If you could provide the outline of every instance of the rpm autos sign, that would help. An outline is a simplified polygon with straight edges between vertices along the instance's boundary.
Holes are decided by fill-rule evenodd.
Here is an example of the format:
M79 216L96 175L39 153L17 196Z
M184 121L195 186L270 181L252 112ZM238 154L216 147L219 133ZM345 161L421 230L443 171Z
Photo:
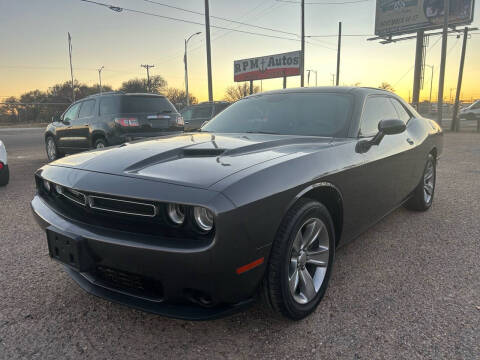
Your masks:
M267 79L280 77L300 75L301 63L301 50L292 52L267 56L234 61L234 81L239 82L243 81Z
M379 36L399 35L420 30L429 30L442 27L444 19L444 0L377 0L376 9L375 34ZM449 25L463 25L470 24L473 20L474 0L450 0Z

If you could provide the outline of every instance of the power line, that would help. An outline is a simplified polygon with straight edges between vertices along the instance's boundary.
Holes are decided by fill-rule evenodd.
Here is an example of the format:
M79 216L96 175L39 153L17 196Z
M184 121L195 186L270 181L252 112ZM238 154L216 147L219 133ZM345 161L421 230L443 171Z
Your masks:
M229 22L242 25L256 28L264 30L276 32L290 35L299 36L295 33L289 32L277 29L266 27L250 24L226 18L210 15L210 18ZM150 0L140 0L145 2L154 4L186 12L204 16L204 13L179 7L162 3L156 1Z
M77 0L83 2L90 3L105 7L118 12L125 11L140 14L161 18L169 20L192 24L196 25L205 26L204 23L183 19L172 17L144 11L127 8L99 2L91 0ZM300 39L296 39L279 36L265 34L249 31L244 30L240 30L233 28L224 27L216 25L212 25L209 27L213 28L231 31L247 34L260 36L279 39L294 41L300 41Z

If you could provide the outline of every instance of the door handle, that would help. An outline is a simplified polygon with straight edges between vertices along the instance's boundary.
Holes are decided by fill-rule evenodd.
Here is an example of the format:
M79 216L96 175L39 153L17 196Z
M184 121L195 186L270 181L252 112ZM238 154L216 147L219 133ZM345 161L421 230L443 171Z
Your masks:
M411 145L415 144L413 143L415 142L411 139L409 138L408 137L406 141Z

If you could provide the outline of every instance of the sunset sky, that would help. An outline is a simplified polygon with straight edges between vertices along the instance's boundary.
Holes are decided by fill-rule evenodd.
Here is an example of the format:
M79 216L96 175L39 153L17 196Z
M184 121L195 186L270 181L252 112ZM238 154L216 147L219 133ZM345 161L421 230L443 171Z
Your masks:
M94 85L98 83L97 67L105 66L101 81L116 88L125 80L136 77L145 77L145 71L139 64L155 64L150 74L163 76L171 87L184 88L184 67L183 63L184 39L195 32L202 31L201 35L193 38L189 44L189 78L190 92L202 101L208 99L204 26L189 24L125 11L118 13L104 7L75 0L0 0L0 99L36 89L46 90L52 85L69 79L67 32L72 34L74 77L80 82ZM367 37L343 37L340 83L348 85L359 83L363 86L376 86L387 81L407 100L412 86L415 39L387 45L366 41ZM233 60L291 51L300 49L300 41L271 38L211 28L214 99L222 100L226 88L233 84ZM210 15L217 16L298 34L300 33L300 4L271 0L210 0ZM343 34L374 34L375 0L345 5L306 5L306 35L336 35L339 21L343 21ZM305 69L318 70L318 85L330 85L336 68L336 37L307 39ZM480 30L468 41L462 99L480 98ZM163 7L144 0L97 0L113 5L204 23L202 16ZM448 47L445 98L450 100L450 89L456 88L462 38L449 36ZM425 63L435 66L433 93L436 99L441 45L440 36L430 37ZM211 18L212 25L290 38L296 36L243 26ZM203 12L204 0L156 0L163 3ZM282 79L263 80L263 91L282 87ZM430 69L427 69L421 99L429 97ZM480 26L480 4L477 3L473 26ZM288 87L299 87L299 77L288 78ZM315 85L315 76L311 75L310 85Z

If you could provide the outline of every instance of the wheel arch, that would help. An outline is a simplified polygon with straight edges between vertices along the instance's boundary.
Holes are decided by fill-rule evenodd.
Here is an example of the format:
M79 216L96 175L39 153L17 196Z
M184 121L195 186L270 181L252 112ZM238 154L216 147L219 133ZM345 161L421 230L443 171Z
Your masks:
M309 198L317 201L321 203L326 207L330 214L334 223L335 233L335 240L337 247L341 238L343 226L343 218L344 214L343 207L343 197L340 191L336 186L329 182L318 182L307 187L300 192L289 205L288 209L300 199L303 198Z
M90 146L93 147L94 147L96 140L99 140L97 139L102 138L108 143L107 137L105 132L102 130L96 130L92 133L91 138L91 142Z

